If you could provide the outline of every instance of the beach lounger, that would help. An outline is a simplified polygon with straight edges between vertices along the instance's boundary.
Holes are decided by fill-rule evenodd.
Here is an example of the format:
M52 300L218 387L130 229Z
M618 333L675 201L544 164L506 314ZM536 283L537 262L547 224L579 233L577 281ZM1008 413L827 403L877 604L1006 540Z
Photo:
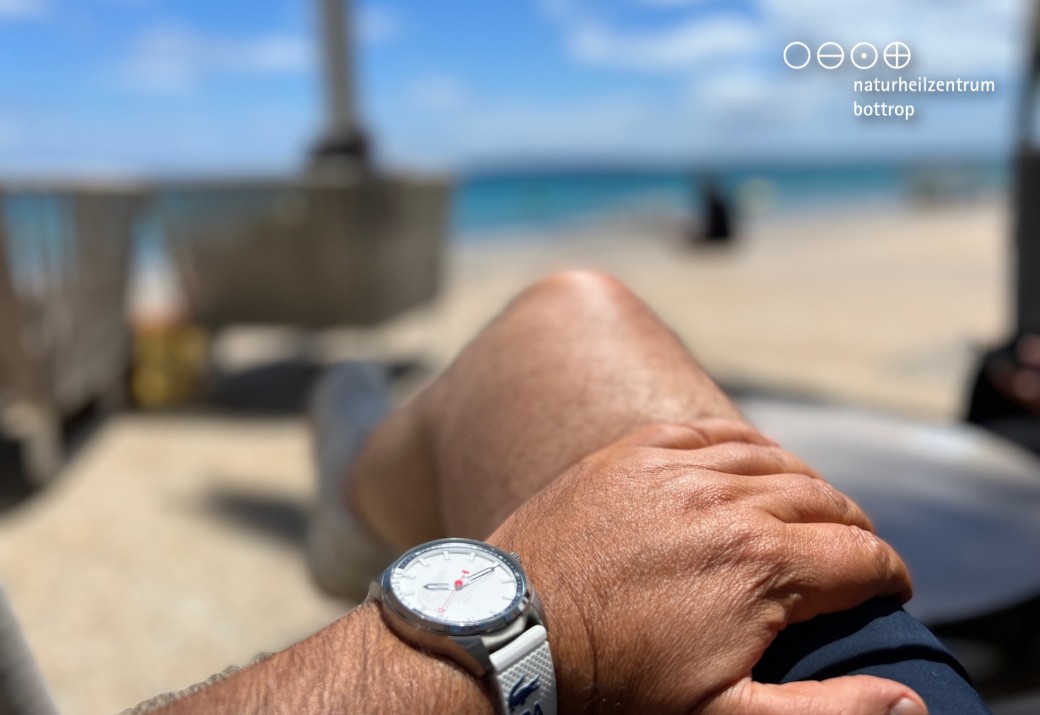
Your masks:
M196 183L162 186L155 206L182 285L191 321L213 330L240 323L291 325L306 328L375 324L433 299L439 286L442 247L448 217L448 183L431 178L380 177L333 180L310 179Z
M127 269L130 258L133 221L142 202L142 192L124 187L8 188L0 190L0 353L0 434L20 444L25 475L31 482L41 483L54 474L62 462L61 427L64 418L95 402L114 399L121 393L129 365L130 339L126 315Z

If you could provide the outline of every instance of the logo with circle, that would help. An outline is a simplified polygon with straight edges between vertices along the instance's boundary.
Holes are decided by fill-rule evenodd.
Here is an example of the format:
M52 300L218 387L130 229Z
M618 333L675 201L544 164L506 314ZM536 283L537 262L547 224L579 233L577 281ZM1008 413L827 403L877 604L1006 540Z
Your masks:
M884 60L888 67L898 70L904 69L909 64L911 57L911 52L909 48L905 43L896 41L887 45L884 51Z
M828 70L834 70L841 66L845 57L844 49L838 44L834 42L825 42L817 49L817 60L821 67Z
M783 58L786 65L791 69L800 70L807 66L811 60L812 53L809 47L804 42L796 41L788 44L783 51Z
M865 70L874 67L877 61L879 56L877 48L869 42L860 42L854 46L850 52L850 59L856 68Z

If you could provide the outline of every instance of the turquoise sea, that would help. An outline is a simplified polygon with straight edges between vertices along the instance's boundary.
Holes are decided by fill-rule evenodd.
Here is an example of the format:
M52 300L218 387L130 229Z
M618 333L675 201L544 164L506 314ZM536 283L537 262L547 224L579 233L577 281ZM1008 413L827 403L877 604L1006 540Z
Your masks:
M677 169L513 170L477 172L461 177L454 193L452 235L461 241L493 240L496 235L526 230L541 231L623 214L663 214L681 217L695 216L699 210L701 185L707 179L716 184L739 211L761 214L787 213L886 201L940 202L1007 190L1011 178L1008 163L998 161L919 164L840 164L737 166L697 171Z
M945 202L1006 191L1012 178L1009 165L998 161L937 164L817 164L809 166L736 166L696 171L676 168L520 169L471 172L455 177L449 236L456 242L494 241L504 237L545 238L573 226L593 224L619 218L664 217L684 222L700 215L703 182L712 181L740 215L765 216L854 207L859 203L874 206L881 202ZM74 222L70 204L56 196L32 192L6 196L0 207L8 239L8 256L14 275L30 284L42 279L42 268L59 255L72 261L68 239ZM145 217L136 228L137 262L163 261L161 225L154 217Z

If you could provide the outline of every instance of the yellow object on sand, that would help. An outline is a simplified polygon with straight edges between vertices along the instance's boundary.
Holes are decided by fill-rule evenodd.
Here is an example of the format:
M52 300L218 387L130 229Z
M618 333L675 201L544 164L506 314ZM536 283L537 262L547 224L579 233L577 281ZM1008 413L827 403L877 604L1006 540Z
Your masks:
M140 407L155 408L185 403L197 397L204 379L208 348L208 337L204 331L190 324L176 323L141 327L135 329L134 362L131 387L134 400Z

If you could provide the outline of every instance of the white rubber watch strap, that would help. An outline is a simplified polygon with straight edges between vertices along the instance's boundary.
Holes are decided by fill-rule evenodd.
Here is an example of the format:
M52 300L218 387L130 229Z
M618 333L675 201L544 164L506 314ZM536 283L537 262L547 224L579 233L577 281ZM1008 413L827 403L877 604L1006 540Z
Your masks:
M499 699L502 713L506 715L557 715L557 696L554 669L545 628L536 624L508 644L490 655L494 669L493 678Z

